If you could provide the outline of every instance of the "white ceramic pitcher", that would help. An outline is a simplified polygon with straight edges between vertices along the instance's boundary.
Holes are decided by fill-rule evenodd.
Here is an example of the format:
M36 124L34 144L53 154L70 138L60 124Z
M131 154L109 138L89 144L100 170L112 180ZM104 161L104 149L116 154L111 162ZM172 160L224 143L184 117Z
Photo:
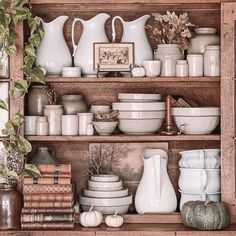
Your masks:
M173 187L170 181L167 171L167 161L168 157L165 151L160 149L145 149L143 155L144 167L144 171L136 193L135 200L135 205L136 211L140 214L151 212L159 213L164 212L175 212L177 205L177 200L175 192Z
M72 64L72 59L71 54L65 40L63 33L63 29L65 23L69 17L64 15L58 17L52 21L48 23L45 22L41 19L43 27L45 34L43 39L37 51L36 66L42 67L46 69L48 75L61 75L63 67L70 67Z
M108 42L108 39L106 35L105 28L105 24L106 22L110 17L111 16L105 13L101 13L88 20L83 20L79 18L75 18L72 25L72 42L74 51L73 53L75 66L78 66L82 68L82 74L86 76L92 75L96 75L96 72L93 67L93 62L94 58L93 51L93 43L97 43L101 42L103 43ZM82 23L83 27L83 31L78 44L77 46L74 39L75 35L75 24L79 21Z
M116 19L118 19L122 22L123 28L123 33L122 37L121 42L132 42L134 43L134 47L135 65L137 66L141 66L143 65L143 61L153 60L153 53L146 34L145 30L145 26L146 22L150 17L150 15L145 15L133 21L129 21L129 22L125 21L119 16L115 16L112 21L112 41L115 42L116 34L115 27L115 23Z

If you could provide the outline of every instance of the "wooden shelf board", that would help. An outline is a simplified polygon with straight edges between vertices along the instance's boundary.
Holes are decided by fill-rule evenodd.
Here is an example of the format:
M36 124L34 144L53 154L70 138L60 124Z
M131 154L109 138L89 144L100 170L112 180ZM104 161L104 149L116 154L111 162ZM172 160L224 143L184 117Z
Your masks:
M63 141L76 142L146 142L167 141L220 141L220 135L182 135L174 136L152 135L144 135L138 136L119 134L120 135L102 136L95 135L93 136L26 136L26 138L30 141L50 141L59 142Z
M79 78L56 77L46 77L46 82L53 83L132 83L153 82L178 82L191 83L202 82L219 83L220 81L220 77L105 77L101 78L93 77L83 77Z

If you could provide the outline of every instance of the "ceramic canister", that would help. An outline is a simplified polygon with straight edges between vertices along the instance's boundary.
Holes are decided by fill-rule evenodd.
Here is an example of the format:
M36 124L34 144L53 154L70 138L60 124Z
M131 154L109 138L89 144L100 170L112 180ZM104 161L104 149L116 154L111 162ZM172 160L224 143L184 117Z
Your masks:
M204 54L204 76L220 76L220 46L207 46L205 51Z
M46 117L39 117L37 118L36 129L36 135L39 135L44 136L49 134L49 125Z
M25 135L36 135L36 126L37 118L39 117L35 116L25 116L24 119L24 131Z
M203 55L201 54L189 54L188 56L187 54L187 59L189 66L189 75L190 77L199 76L199 77L203 76Z
M92 122L93 118L93 113L80 113L76 114L79 116L79 135L89 135L87 134L88 124L89 126Z
M78 117L77 115L63 115L62 118L62 135L78 135L79 126L79 122Z
M187 60L178 60L176 66L176 76L179 77L187 77L189 73L189 70Z

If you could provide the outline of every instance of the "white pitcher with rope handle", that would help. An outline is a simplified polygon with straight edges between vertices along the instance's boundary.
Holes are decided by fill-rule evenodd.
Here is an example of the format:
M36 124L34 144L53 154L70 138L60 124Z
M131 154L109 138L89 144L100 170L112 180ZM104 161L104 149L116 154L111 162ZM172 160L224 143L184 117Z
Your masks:
M72 41L73 47L74 53L73 51L74 62L75 66L81 67L83 76L96 76L97 73L95 69L94 71L93 64L94 59L93 50L93 45L95 42L98 43L104 43L108 42L108 39L105 30L105 24L106 22L110 17L111 16L105 13L101 13L88 20L83 20L80 18L75 18L72 25ZM80 38L79 43L76 45L74 37L75 37L75 25L79 20L83 26L83 31Z
M166 213L175 212L177 205L177 200L175 192L168 175L167 170L167 158L168 160L167 154L164 150L158 149L145 149L143 153L144 168L143 175L140 182L136 193L135 200L135 206L136 210L139 214L150 213Z

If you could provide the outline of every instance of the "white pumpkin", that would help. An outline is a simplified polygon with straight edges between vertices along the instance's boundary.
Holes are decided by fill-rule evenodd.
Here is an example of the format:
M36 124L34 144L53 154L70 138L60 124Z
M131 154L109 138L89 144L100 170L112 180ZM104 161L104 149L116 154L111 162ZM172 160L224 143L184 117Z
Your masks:
M131 72L133 77L144 77L146 73L144 67L140 66L141 67L134 67Z
M114 215L110 215L105 218L105 222L107 226L112 227L119 227L123 225L124 221L123 217L118 215L117 216L117 211Z
M100 225L102 223L103 219L102 213L98 211L92 211L93 207L93 205L92 205L88 212L84 212L80 214L79 220L81 225L85 227L96 227Z

